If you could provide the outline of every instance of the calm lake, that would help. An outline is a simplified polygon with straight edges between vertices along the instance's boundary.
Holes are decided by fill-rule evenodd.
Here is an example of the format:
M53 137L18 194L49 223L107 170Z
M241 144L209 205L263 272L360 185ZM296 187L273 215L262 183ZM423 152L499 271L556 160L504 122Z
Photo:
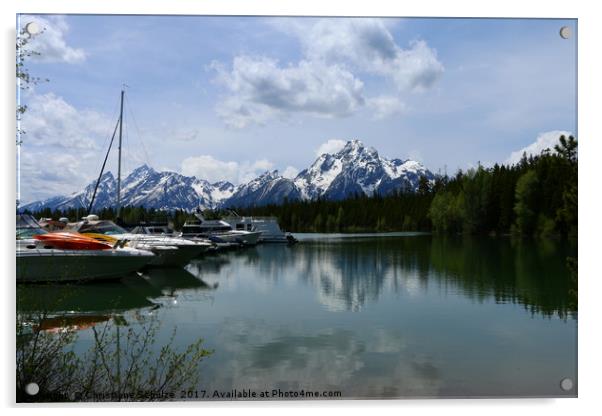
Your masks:
M327 390L340 391L343 398L505 396L577 396L577 315L569 310L570 277L565 258L576 253L576 247L559 241L517 241L507 238L444 238L408 233L377 235L336 235L296 234L301 243L293 246L269 245L201 257L182 269L154 269L140 276L128 276L119 282L78 285L20 285L20 308L28 309L27 299L53 299L55 311L67 311L74 316L88 315L93 323L121 313L128 325L136 325L140 316L154 316L161 323L156 344L166 343L177 326L176 344L186 346L201 337L214 353L201 363L201 390ZM92 346L91 330L82 325L76 348L82 351ZM569 377L576 383L568 393L560 388L560 380Z

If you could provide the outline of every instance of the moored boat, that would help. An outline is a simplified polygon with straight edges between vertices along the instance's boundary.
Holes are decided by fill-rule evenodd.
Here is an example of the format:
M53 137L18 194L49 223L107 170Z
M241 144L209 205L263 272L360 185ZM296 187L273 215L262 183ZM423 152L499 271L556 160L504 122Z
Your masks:
M113 247L107 244L98 242L91 242L89 238L72 233L66 233L59 237L54 236L46 237L49 233L41 228L32 217L20 214L17 218L16 248L17 282L79 281L86 280L113 279L120 278L143 267L155 258L154 254L149 251L126 247Z
M283 232L279 225L276 217L254 217L240 216L233 211L231 211L231 215L222 219L226 222L235 230L256 231L260 232L259 243L296 243L297 239L290 233Z
M234 230L232 226L223 220L206 220L200 212L195 212L195 220L185 222L182 228L181 237L189 239L208 238L216 238L220 241L226 243L233 243L245 245L257 245L262 232L257 231Z

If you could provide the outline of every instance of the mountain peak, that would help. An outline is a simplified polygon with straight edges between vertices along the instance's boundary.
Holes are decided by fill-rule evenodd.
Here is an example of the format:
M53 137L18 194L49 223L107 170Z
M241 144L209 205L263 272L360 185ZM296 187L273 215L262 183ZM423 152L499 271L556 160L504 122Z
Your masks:
M114 179L114 177L111 171L106 171L108 172L103 173L101 177L101 181L110 180Z
M151 167L146 164L144 164L140 166L133 170L131 174L133 174L137 176L146 173L150 173L152 174L157 172Z
M275 170L271 171L266 171L262 174L261 174L259 178L266 179L275 179L280 177L279 171L278 170Z
M359 157L365 158L365 157L378 159L379 157L378 153L375 148L371 147L366 147L362 141L355 139L347 141L347 142L343 148L339 152L335 154L335 157L342 157L348 159L354 160Z
M365 148L363 142L357 139L353 139L348 141L347 141L345 145L341 151L338 153L348 153L354 151L359 151Z

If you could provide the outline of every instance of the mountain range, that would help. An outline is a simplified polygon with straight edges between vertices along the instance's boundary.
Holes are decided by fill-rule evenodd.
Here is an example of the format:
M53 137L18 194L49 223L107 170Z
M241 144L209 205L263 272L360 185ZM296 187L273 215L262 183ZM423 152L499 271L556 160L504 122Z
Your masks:
M401 190L410 191L417 190L421 176L432 182L436 177L420 163L412 160L388 159L380 156L374 148L365 146L360 140L351 140L338 152L321 154L309 168L302 171L293 179L282 177L277 170L266 172L247 183L236 186L226 181L211 183L205 180L168 171L159 172L146 165L136 168L121 182L121 202L123 206L138 206L166 210L180 209L193 210L199 207L203 209L245 207L278 204L284 201L325 199L340 200L358 194L372 195L377 194L385 195ZM23 205L20 209L34 212L46 208L62 210L87 207L92 196L96 180L79 192L66 196L57 196ZM117 181L111 172L106 172L101 177L93 209L115 206Z

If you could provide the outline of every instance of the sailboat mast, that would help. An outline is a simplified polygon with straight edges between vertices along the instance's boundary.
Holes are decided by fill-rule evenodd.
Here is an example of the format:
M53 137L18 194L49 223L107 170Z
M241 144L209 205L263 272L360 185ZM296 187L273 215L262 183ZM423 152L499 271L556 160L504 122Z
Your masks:
M123 115L124 94L124 90L121 90L120 114L119 121L119 132L118 155L118 165L117 188L117 218L120 218L121 204L120 190L121 184L121 164L122 142L122 137Z

